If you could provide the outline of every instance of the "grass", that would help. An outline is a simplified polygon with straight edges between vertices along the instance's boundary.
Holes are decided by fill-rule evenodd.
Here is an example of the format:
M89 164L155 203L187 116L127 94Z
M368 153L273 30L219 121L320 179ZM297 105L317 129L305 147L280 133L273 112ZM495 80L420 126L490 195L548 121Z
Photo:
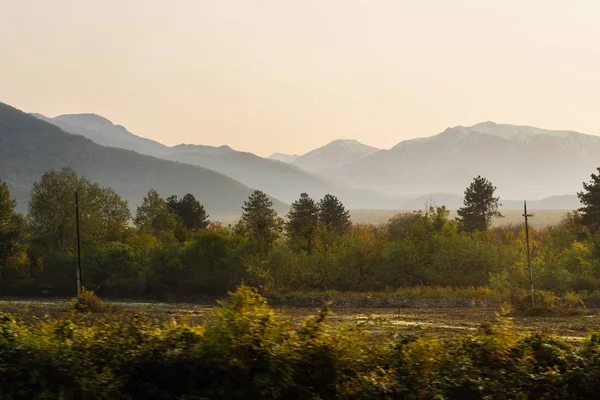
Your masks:
M372 292L342 292L333 290L320 292L293 292L285 294L282 298L286 299L303 298L322 298L326 299L343 298L392 298L415 299L451 299L474 300L496 300L500 297L488 287L471 287L459 288L440 286L415 286L392 290Z
M458 308L446 309L424 308L370 309L366 308L354 309L333 309L330 319L331 323L336 325L347 324L366 327L374 333L399 333L403 335L421 334L436 337L445 337L450 335L473 332L483 323L494 323L501 310L497 308ZM111 310L125 319L138 315L158 323L184 322L193 325L204 325L212 323L211 305L153 303L143 302L104 302L112 305ZM585 315L541 317L512 317L517 332L542 332L557 336L566 341L573 343L580 342L592 330L600 331L600 318L598 314L599 309L588 309ZM0 300L0 311L10 313L25 321L47 318L56 319L68 313L70 306L67 300ZM282 306L275 309L293 324L298 324L304 317L315 314L315 308L298 308ZM101 315L94 317L100 320L106 316Z
M356 223L363 223L382 224L387 223L391 217L401 212L411 212L414 210L387 210L365 209L355 209L350 211L352 221ZM542 228L556 224L564 217L566 210L527 210L535 216L530 219L531 226L538 228ZM504 218L493 220L492 225L497 226L519 223L523 223L522 210L502 210ZM239 220L240 215L231 215L229 216L220 216L215 221L225 225L234 224ZM453 219L457 216L456 210L450 210L450 218ZM286 217L282 213L281 217Z
M374 224L387 223L390 218L400 212L412 212L412 210L351 210L351 214L353 222L360 223L372 223ZM541 228L556 224L563 218L566 212L565 210L527 210L535 216L529 220L532 227ZM493 220L492 225L497 226L519 223L523 223L522 210L502 210L504 218ZM450 218L453 219L457 216L455 209L450 212Z

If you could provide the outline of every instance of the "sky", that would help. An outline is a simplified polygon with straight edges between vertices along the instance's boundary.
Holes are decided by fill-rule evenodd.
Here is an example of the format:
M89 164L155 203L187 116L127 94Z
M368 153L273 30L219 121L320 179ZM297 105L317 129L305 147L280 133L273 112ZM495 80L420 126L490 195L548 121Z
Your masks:
M600 81L600 1L594 0L360 0L101 0L0 0L0 101L27 111L52 116L68 113L97 113L137 134L170 145L182 143L224 145L265 156L275 152L301 154L339 138L354 139L379 148L389 148L406 139L437 134L450 126L471 125L484 121L530 125L551 129L568 129L599 135L598 100Z

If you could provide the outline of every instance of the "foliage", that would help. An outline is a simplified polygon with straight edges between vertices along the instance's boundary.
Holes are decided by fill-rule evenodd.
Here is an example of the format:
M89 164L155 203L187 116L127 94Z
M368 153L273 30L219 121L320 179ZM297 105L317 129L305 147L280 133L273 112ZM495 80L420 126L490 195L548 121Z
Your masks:
M127 203L112 188L104 188L82 177L78 177L73 169L66 167L58 172L53 170L44 174L39 181L34 184L29 205L28 222L40 242L45 246L52 249L62 249L75 247L76 232L75 225L75 192L78 192L81 233L84 241L101 240L118 240L125 230L131 216Z
M272 208L273 204L266 194L259 190L255 190L244 203L242 207L243 213L240 222L240 230L250 241L255 248L260 253L265 253L269 251L278 237L283 228L283 220L278 216L276 211Z
M137 228L141 231L148 233L156 234L163 231L174 230L176 226L176 220L172 213L170 213L166 202L155 189L150 189L144 198L142 203L137 209L134 221Z
M302 193L299 199L293 202L287 215L288 221L286 225L288 235L292 244L304 250L311 250L319 221L319 209L315 201L311 198L306 193Z
M458 216L457 220L459 221L461 230L468 232L479 231L485 231L489 228L492 218L498 218L503 216L498 210L499 206L499 197L494 197L494 193L496 189L491 182L481 176L477 176L469 186L465 190L464 206L457 211Z
M591 181L588 183L583 183L584 190L578 193L578 196L583 206L579 211L583 212L582 223L590 228L594 231L600 230L600 166L598 169L599 174L591 174Z
M527 316L541 316L564 315L576 315L585 312L585 306L580 296L573 292L568 292L561 296L558 296L551 292L538 290L534 290L535 305L532 305L530 292L526 294L522 292L512 293L510 297L510 312L512 315Z
M136 316L123 320L108 320L92 323L75 315L70 318L23 323L6 314L0 315L0 391L6 399L35 398L136 399L143 398L170 399L194 398L331 399L337 398L370 399L390 398L399 399L436 398L450 399L525 398L582 399L595 397L600 387L600 334L592 333L580 345L574 346L540 333L516 335L509 321L499 317L496 323L483 325L475 332L444 339L390 335L374 336L355 325L336 327L329 324L327 308L296 325L290 324L265 305L265 299L248 287L240 287L215 311L210 324L201 327L182 324L156 325Z
M71 300L72 307L75 311L80 312L100 313L100 312L104 311L104 306L100 298L92 291L87 290L83 287L81 294L75 298Z
M23 278L29 262L26 251L27 247L26 241L27 235L23 217L15 212L16 203L8 191L8 187L4 181L0 180L0 281L4 278Z
M207 296L219 296L243 282L256 286L263 295L283 297L291 293L393 293L401 289L399 296L428 295L445 292L436 288L447 287L449 297L455 291L468 291L469 287L490 288L494 295L505 299L530 287L526 258L524 225L518 224L496 227L488 231L463 231L444 206L411 213L398 214L382 225L348 223L346 210L337 198L328 195L316 205L305 193L291 207L284 241L282 222L266 194L259 191L253 193L243 207L244 216L235 227L224 227L216 223L206 227L201 205L189 194L180 199L172 195L166 202L154 189L149 191L134 220L139 229L130 229L126 205L111 191L76 175L71 169L47 173L36 186L32 198L32 214L27 217L28 225L13 211L8 221L4 218L0 232L0 289L3 294L73 296L77 261L72 203L73 190L78 189L81 198L82 257L85 286L102 296L147 297L165 300L189 300ZM588 297L600 284L600 237L583 224L583 215L572 211L559 223L545 229L530 228L531 255L535 288L561 297L572 291ZM332 205L338 218L323 218L324 204ZM9 192L2 190L3 204L11 204ZM180 213L179 205L189 206L190 214Z
M209 225L208 215L203 206L193 195L188 193L182 198L178 200L176 196L171 196L166 199L166 203L169 210L180 218L186 228L195 232L202 229L206 229Z
M337 197L327 193L318 203L318 213L320 222L328 229L337 233L338 235L344 233L351 225L349 210L346 210L341 201Z

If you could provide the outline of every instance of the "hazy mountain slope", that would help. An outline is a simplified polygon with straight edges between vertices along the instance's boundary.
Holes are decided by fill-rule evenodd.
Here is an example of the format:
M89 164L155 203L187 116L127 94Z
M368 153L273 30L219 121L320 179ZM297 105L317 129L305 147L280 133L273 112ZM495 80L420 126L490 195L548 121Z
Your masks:
M293 163L299 156L296 154L292 154L292 155L280 153L277 152L272 154L268 157L266 158L271 159L277 161L288 163Z
M334 194L342 200L346 206L353 208L397 208L401 202L401 198L369 190L364 190L345 187L325 180L293 166L277 161L262 158L251 153L239 152L236 151L214 156L192 152L182 152L167 154L162 157L172 160L201 166L218 171L239 181L251 187L263 190L281 200L290 203L297 199L303 191L315 198L320 198L329 193Z
M388 195L370 190L362 190L343 187L288 164L273 160L265 159L250 153L236 151L227 146L217 147L185 144L169 147L137 136L101 117L91 114L64 115L54 118L47 118L36 113L37 118L42 118L75 134L80 134L101 144L113 147L125 146L127 149L173 161L201 166L226 175L250 187L262 190L280 200L290 203L298 198L303 191L318 199L328 193L336 194L348 207L359 208L396 208L401 201L397 196Z
M40 114L31 114L37 117L51 123L59 127L64 131L68 133L82 135L98 144L105 146L114 147L135 151L141 154L157 156L170 150L168 147L158 142L138 136L130 132L124 127L120 125L116 125L104 117L94 114L66 114L51 118L46 117Z
M293 162L293 164L307 171L321 173L332 168L338 168L366 157L379 151L379 149L363 144L355 140L344 140L340 139L298 157Z
M437 136L405 141L389 150L380 151L346 166L329 171L329 177L357 186L407 195L416 195L433 192L462 193L467 185L479 174L488 178L498 187L498 194L504 198L518 198L538 199L565 193L575 193L581 190L583 181L588 181L591 174L600 163L600 137L565 131L549 131L536 128L496 124L489 122L469 127L449 128Z
M112 187L134 206L140 203L146 192L151 188L155 188L163 195L192 193L201 201L212 216L227 215L240 213L243 202L250 195L251 189L232 179L208 169L167 161L125 150L101 146L82 136L66 133L56 126L33 117L5 104L0 103L0 178L6 180L13 195L18 200L20 211L26 210L31 187L48 170L71 166L80 174L103 185ZM275 199L276 208L281 211L286 211L288 207Z

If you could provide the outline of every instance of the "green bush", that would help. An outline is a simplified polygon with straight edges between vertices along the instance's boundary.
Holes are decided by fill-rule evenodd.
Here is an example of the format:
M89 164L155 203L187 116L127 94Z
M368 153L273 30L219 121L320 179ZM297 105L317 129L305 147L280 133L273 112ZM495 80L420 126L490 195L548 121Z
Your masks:
M580 296L576 293L572 292L568 292L561 296L555 294L551 292L539 290L534 290L535 306L532 305L530 293L526 294L522 292L515 292L510 295L510 302L511 314L521 316L541 316L564 315L576 315L584 313L586 308Z
M515 335L509 321L500 319L496 323L483 326L475 333L446 339L370 335L355 326L335 327L329 325L327 309L295 326L278 317L252 288L241 287L217 310L212 323L205 327L174 325L158 326L136 317L128 321L73 321L68 319L35 321L24 324L5 314L0 315L0 399L7 399L275 399L496 399L524 399L528 398L569 399L595 398L600 388L600 334L594 332L578 347L542 334Z
M83 287L80 295L70 300L72 309L78 312L100 313L105 311L105 307L101 299L92 291L87 290Z

